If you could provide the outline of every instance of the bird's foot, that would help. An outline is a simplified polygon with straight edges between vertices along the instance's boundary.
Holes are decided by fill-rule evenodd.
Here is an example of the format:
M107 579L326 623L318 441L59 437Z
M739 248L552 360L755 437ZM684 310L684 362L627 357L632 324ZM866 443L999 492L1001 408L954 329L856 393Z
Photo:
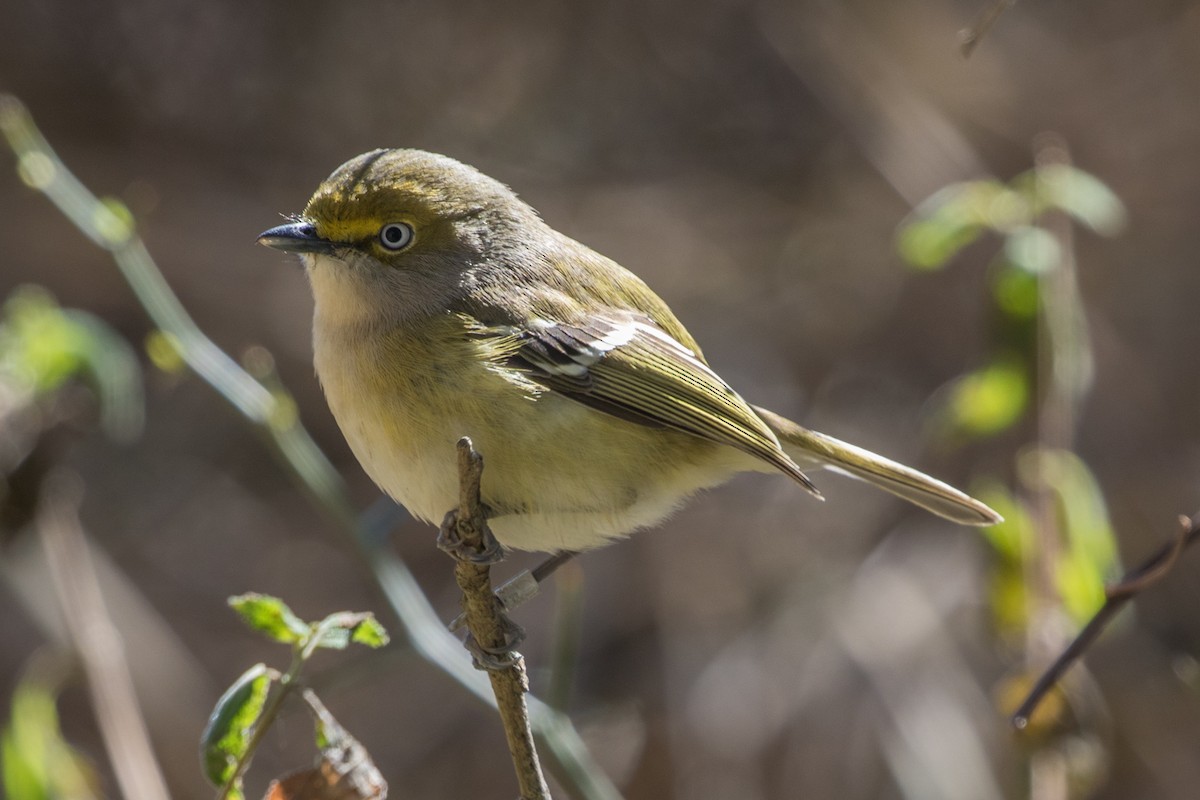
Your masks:
M515 649L525 638L525 631L501 609L497 612L504 641L498 645L489 647L482 645L468 632L464 641L464 647L471 653L475 668L487 671L495 671L507 669L517 663L521 656Z
M482 550L467 544L460 526L471 524L460 520L458 509L447 512L439 529L437 546L455 559L481 565L498 563L504 559L503 548L494 536L485 522L481 522L481 529L476 532L483 545Z

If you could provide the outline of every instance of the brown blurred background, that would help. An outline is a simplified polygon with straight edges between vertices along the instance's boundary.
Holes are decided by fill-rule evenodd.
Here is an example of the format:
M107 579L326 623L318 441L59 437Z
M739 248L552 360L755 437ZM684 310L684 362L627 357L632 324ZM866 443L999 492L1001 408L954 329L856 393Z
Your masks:
M0 11L0 87L21 96L64 159L91 188L129 203L151 252L202 328L235 357L256 343L267 346L317 440L338 464L364 508L377 496L340 439L311 372L308 286L293 263L254 244L255 235L301 207L318 182L349 156L384 145L444 151L510 184L553 225L637 271L674 307L717 369L749 399L967 486L978 474L1006 475L1028 428L956 451L928 445L929 400L947 381L980 363L989 346L986 270L997 242L982 240L942 273L914 274L895 255L895 229L914 205L948 182L993 175L1006 180L1032 166L1032 139L1045 130L1063 135L1077 165L1105 181L1127 205L1130 221L1119 238L1078 237L1079 272L1097 358L1097 379L1080 425L1078 448L1102 483L1127 564L1145 556L1173 531L1175 515L1200 508L1199 328L1187 308L1200 283L1200 3L1169 0L1017 3L965 61L956 40L991 0L506 3L36 0ZM992 634L986 596L988 549L982 539L835 476L816 476L829 501L818 505L783 479L748 477L698 499L664 526L584 558L584 639L569 710L597 757L630 798L1003 798L1027 796L1025 757L991 694L1022 656ZM302 616L380 607L363 571L281 469L262 439L203 382L146 369L147 427L139 442L118 447L96 433L77 435L61 455L86 481L83 523L122 579L110 600L135 658L147 714L175 798L208 798L193 747L217 694L254 660L284 665L287 654L243 629L223 601L248 589L282 595ZM1193 659L1200 650L1200 559L1193 552L1090 654L1089 795L1098 798L1193 798L1200 783L1200 703ZM397 797L509 797L515 790L494 714L400 645L377 657L352 653L323 657L325 703L374 755ZM63 305L92 310L140 346L151 326L110 262L19 180L0 155L0 295L30 281L48 287ZM52 626L11 582L0 586L0 716L31 655L51 641ZM446 618L457 608L450 567L427 527L407 521L393 541ZM296 713L272 733L251 774L252 795L273 775L309 763L309 725ZM520 611L535 691L545 690L554 592ZM60 700L65 736L107 769L86 694L76 683Z

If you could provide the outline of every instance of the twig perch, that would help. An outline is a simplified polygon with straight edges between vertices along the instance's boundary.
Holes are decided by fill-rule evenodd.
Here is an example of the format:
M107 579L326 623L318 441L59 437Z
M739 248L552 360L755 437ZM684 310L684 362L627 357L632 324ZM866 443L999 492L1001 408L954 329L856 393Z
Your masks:
M531 729L525 695L529 689L523 657L513 649L518 637L517 630L504 614L503 606L493 593L489 565L498 559L500 548L487 525L486 510L480 499L480 486L484 460L465 436L457 443L460 490L460 507L446 516L439 545L456 560L455 577L463 593L463 607L476 661L476 666L487 670L518 779L521 800L549 800L550 796L540 765Z
M1180 517L1180 529L1174 538L1143 563L1124 575L1119 582L1106 588L1106 601L1069 645L1042 674L1023 702L1010 719L1015 728L1023 729L1045 695L1059 680L1066 671L1095 641L1116 614L1140 592L1155 583L1167 574L1185 548L1200 540L1200 512L1192 517Z

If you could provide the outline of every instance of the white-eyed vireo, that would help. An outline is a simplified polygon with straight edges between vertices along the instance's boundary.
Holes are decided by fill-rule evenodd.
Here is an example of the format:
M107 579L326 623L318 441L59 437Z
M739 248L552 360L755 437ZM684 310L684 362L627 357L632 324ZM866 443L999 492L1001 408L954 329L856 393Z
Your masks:
M459 502L455 441L468 435L487 461L481 491L495 536L505 547L543 551L584 550L661 520L690 495L743 471L782 472L816 495L802 468L829 467L862 479L942 516L966 525L994 524L1001 518L984 504L922 473L749 405L708 367L696 343L662 300L628 270L550 227L506 186L446 156L405 149L371 151L344 164L319 186L300 218L262 233L261 244L301 255L315 296L314 333L315 365L333 414L356 456L372 479L417 517L436 523Z

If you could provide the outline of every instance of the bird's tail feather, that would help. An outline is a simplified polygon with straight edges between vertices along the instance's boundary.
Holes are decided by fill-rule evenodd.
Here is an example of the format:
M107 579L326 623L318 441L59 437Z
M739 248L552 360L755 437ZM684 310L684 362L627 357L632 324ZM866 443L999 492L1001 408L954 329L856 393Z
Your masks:
M990 507L943 482L877 454L826 435L806 429L791 421L765 409L754 407L756 411L775 433L787 454L803 467L807 463L815 462L824 467L865 481L938 515L964 525L983 526L999 523L1004 519Z

